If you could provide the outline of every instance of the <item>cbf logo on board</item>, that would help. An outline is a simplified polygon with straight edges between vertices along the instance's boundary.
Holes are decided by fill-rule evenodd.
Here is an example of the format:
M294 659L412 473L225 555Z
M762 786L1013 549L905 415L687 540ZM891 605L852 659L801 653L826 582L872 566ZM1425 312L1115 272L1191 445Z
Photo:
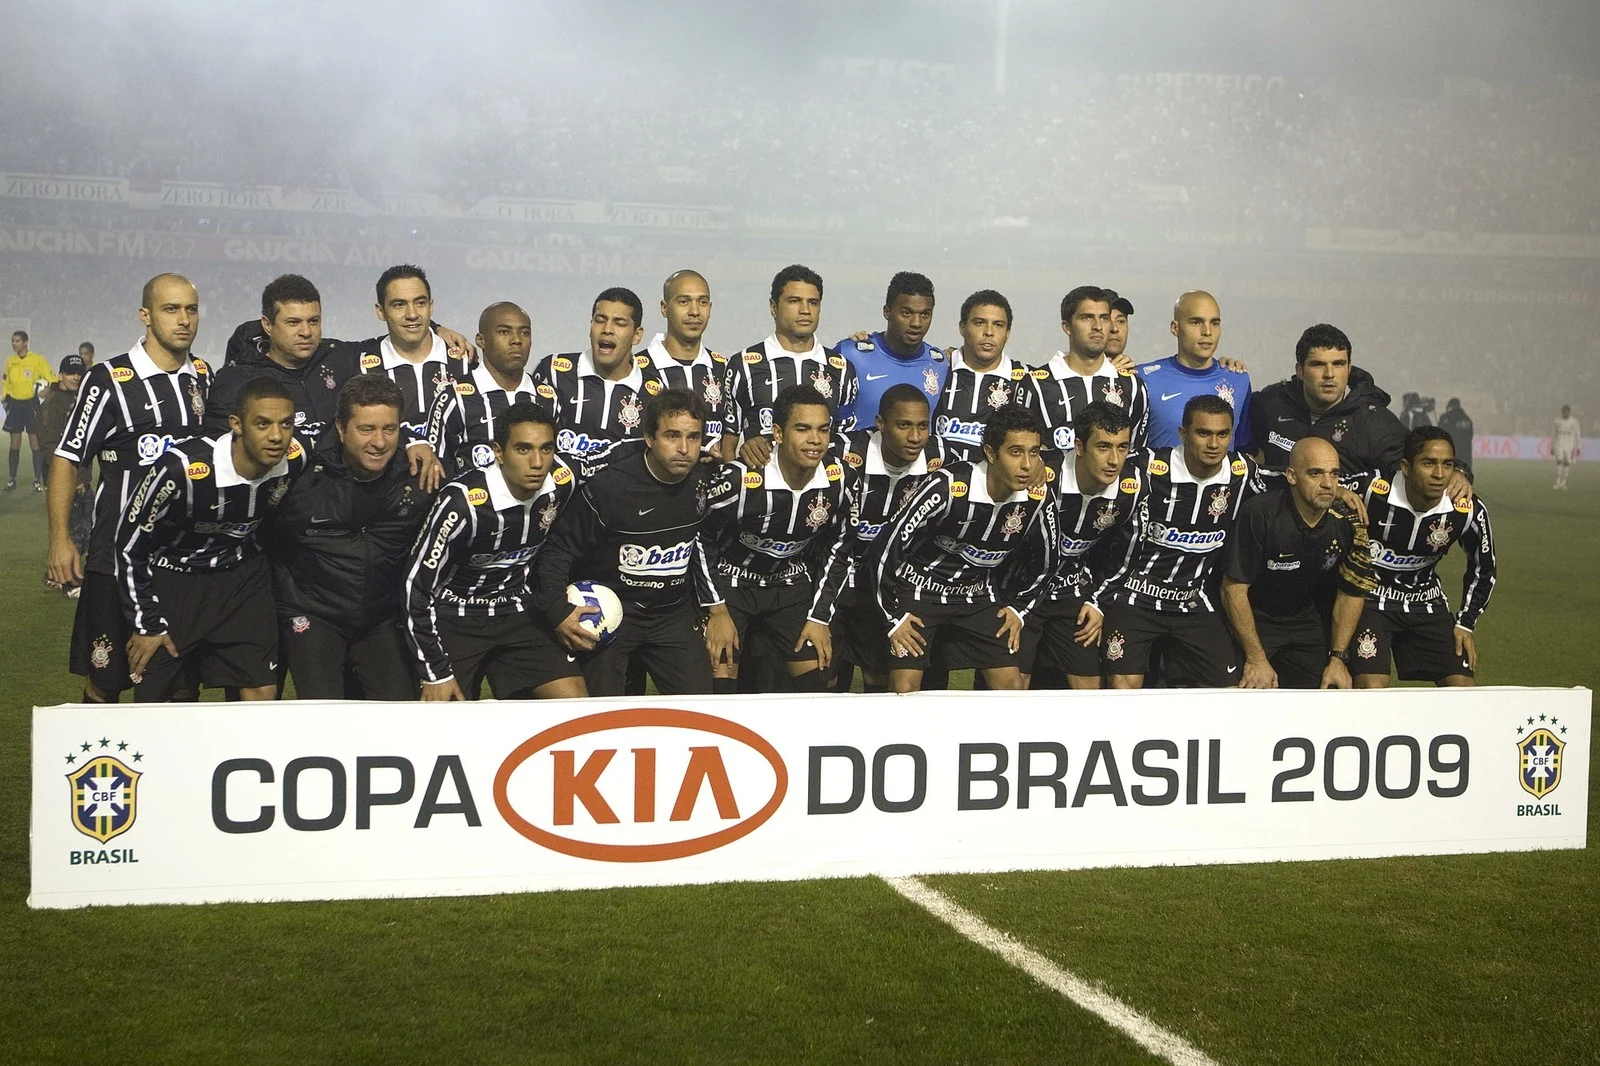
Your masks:
M1519 738L1517 742L1519 781L1522 788L1537 800L1543 800L1559 786L1562 774L1562 753L1566 743L1558 735L1566 731L1557 718L1539 715L1537 721L1532 717L1518 727ZM1560 814L1559 805L1554 803L1518 804L1518 816L1551 816Z
M128 742L118 740L115 755L109 737L96 742L83 741L78 752L69 752L65 758L69 765L80 764L66 774L70 796L70 814L72 823L77 830L103 844L129 830L136 820L138 783L143 774L123 759L136 762L144 758L141 752L127 755Z

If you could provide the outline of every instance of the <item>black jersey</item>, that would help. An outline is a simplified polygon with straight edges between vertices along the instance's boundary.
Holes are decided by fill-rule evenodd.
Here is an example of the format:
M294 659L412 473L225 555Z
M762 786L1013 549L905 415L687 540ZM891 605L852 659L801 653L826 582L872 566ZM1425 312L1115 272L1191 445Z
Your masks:
M464 472L441 488L414 546L405 584L407 634L428 682L435 683L451 678L450 660L439 637L438 617L480 617L510 615L533 609L533 564L558 516L577 489L573 468L557 458L538 491L525 502L514 497L498 465Z
M152 581L153 568L189 573L228 570L261 553L257 531L308 464L308 451L298 438L292 438L284 458L257 479L246 479L235 469L232 433L212 438L194 438L170 448L159 457L135 489L116 530L118 572L125 608L129 611L136 632L147 635L166 632L169 628Z
M829 400L835 413L835 430L847 432L855 428L853 420L840 414L853 406L857 392L856 371L841 354L816 342L808 353L794 353L782 348L774 334L727 360L723 393L724 403L724 433L740 441L771 434L774 407L778 396L785 388L795 385L810 385Z
M453 388L461 363L452 364L447 355L447 347L442 339L433 333L431 348L421 361L413 362L401 356L387 337L354 345L358 350L357 365L362 372L384 374L400 387L403 399L400 423L418 437L426 437L429 427L430 416L439 392ZM438 452L440 441L431 439L427 442Z
M512 405L520 401L534 402L540 399L532 376L524 373L514 389L505 389L494 378L487 366L480 364L454 384L453 388L439 390L429 417L427 435L445 469L453 475L470 468L486 468L496 464L492 446L496 421Z
M830 456L820 462L805 485L798 490L788 487L775 452L764 467L757 470L737 461L723 465L710 482L709 505L702 541L719 602L730 588L787 585L816 586L809 618L825 625L831 621L835 601L846 580L851 565L842 545L857 478L847 465Z
M915 493L929 474L939 469L948 461L944 443L937 437L930 435L923 449L912 463L902 467L889 464L883 455L881 432L873 431L855 431L845 436L840 459L858 473L859 483L852 498L847 547L856 557L877 539L890 520Z
M204 360L190 355L174 372L157 367L140 341L128 352L92 366L84 377L64 433L55 453L82 468L97 458L101 467L88 553L84 561L86 571L110 575L116 572L115 530L135 486L164 451L201 433L211 371Z
M727 363L727 357L702 345L695 359L689 363L680 362L665 349L663 334L656 334L639 356L648 359L666 387L687 389L702 398L710 410L710 416L704 427L703 450L709 452L717 448L722 434L725 414L724 391Z
M1011 606L1024 616L1037 600L1055 563L1056 536L1054 503L1046 486L1015 492L997 500L990 497L987 486L988 463L951 463L929 475L917 493L904 505L870 551L864 569L872 574L880 607L893 629L921 603L973 606L991 604ZM1007 559L1022 550L1043 562L1037 573L1022 574L1014 587L1004 579Z
M1229 537L1224 576L1249 586L1249 598L1253 611L1272 618L1288 618L1306 613L1321 614L1329 605L1335 590L1363 598L1375 589L1367 529L1338 503L1326 512L1316 526L1307 526L1295 505L1292 491L1286 486L1246 500Z
M968 365L959 347L949 357L949 371L933 417L933 433L943 441L949 461L983 462L982 440L984 426L989 416L1005 406L1024 403L1027 388L1028 368L1002 355L995 368L984 371L975 370Z
M1133 519L1125 530L1127 543L1117 570L1105 580L1096 595L1101 602L1117 602L1150 610L1174 612L1216 612L1212 587L1222 564L1224 546L1243 501L1266 490L1254 461L1235 452L1227 453L1217 473L1201 479L1187 470L1182 447L1163 447L1146 451L1141 459L1145 478Z
M551 407L557 424L556 448L565 457L579 460L592 456L619 441L642 439L642 414L644 401L662 390L664 382L646 357L634 356L627 377L614 381L600 375L590 352L546 356L533 372L538 398Z
M1391 481L1368 474L1357 479L1354 488L1366 503L1375 587L1369 597L1369 607L1386 612L1433 615L1450 613L1450 606L1435 568L1452 544L1459 542L1467 557L1460 608L1455 624L1471 631L1487 605L1496 581L1496 560L1488 512L1481 498L1475 497L1464 507L1444 495L1431 509L1419 510L1410 502L1403 476Z
M1090 402L1105 401L1123 409L1132 424L1130 447L1135 450L1143 449L1147 435L1148 413L1147 395L1137 376L1116 371L1109 359L1103 359L1100 369L1092 374L1082 374L1072 369L1064 353L1058 351L1045 366L1034 369L1030 374L1026 402L1045 422L1047 447L1063 452L1074 447L1073 420Z
M1086 495L1079 487L1075 451L1064 452L1046 467L1047 483L1052 486L1057 504L1057 564L1045 594L1048 601L1086 601L1098 608L1099 579L1105 578L1121 559L1107 559L1104 547L1113 546L1117 537L1132 521L1145 477L1138 460L1130 458L1112 483L1093 495Z
M642 443L614 450L612 461L586 481L557 524L538 562L540 608L554 626L572 611L564 590L569 582L582 579L596 581L614 590L627 611L662 612L679 606L692 591L705 603L712 602L710 576L698 535L708 508L709 483L715 470L708 464L697 464L680 482L663 482L650 471Z

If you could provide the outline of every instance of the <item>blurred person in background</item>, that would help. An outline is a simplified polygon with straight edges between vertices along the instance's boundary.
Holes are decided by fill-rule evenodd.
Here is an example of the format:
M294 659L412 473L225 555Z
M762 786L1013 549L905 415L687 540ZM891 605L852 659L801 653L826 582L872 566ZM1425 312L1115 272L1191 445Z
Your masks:
M35 423L41 391L55 380L56 376L47 360L41 354L28 350L29 336L25 331L17 330L10 336L13 354L7 358L4 367L3 403L5 411L4 429L10 436L9 475L4 491L14 490L20 461L22 434L27 433L34 472L33 486L36 493L43 490L43 453Z
M1551 448L1557 464L1557 477L1553 488L1557 490L1565 490L1569 489L1568 480L1571 463L1578 457L1581 438L1581 429L1578 421L1572 414L1572 408L1565 404L1561 409L1561 417L1556 421L1551 440Z
M56 380L46 392L39 408L36 425L42 453L52 455L62 439L87 367L80 355L67 355L59 364ZM93 502L89 464L84 464L78 471L76 494L72 503L68 526L68 534L79 554L87 550L89 530L93 515ZM66 589L68 597L77 598L79 585L75 580L68 586L53 580L47 572L43 582L47 589Z
M1438 425L1449 433L1455 447L1457 466L1470 472L1474 430L1472 418L1463 410L1460 399L1452 397L1448 400L1446 410L1439 416Z

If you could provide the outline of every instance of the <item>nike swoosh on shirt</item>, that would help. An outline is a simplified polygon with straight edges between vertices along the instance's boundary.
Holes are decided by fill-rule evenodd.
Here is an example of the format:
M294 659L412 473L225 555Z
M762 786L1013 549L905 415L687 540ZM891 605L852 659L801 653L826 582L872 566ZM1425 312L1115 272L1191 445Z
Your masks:
M655 510L653 506L652 508L640 509L638 512L639 516L647 515Z
M1234 666L1226 667L1226 672L1230 674L1237 672L1238 667Z
M887 374L874 375L868 374L864 376L867 381L873 381L880 380L887 377Z
M1294 416L1280 416L1277 418L1277 422L1281 423L1295 420L1294 419Z
M310 517L311 524L321 524L335 521L335 518L331 517Z
M1168 394L1164 392L1161 396L1161 400L1164 402L1176 397L1182 395L1182 391Z

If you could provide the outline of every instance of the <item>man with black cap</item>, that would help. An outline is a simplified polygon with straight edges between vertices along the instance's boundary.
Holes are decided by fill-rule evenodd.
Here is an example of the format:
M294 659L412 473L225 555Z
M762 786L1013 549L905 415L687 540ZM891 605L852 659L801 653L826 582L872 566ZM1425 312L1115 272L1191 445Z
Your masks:
M52 455L63 437L87 367L85 360L79 355L69 355L60 360L57 379L45 393L35 420L35 427L39 437L41 454ZM91 466L87 463L78 468L77 488L69 516L68 534L79 553L87 551L89 530L93 515L93 498L91 492ZM78 584L75 580L68 587L51 579L47 573L43 582L48 589L65 588L69 596L76 597Z
M1129 317L1135 312L1130 300L1111 289L1105 289L1106 293L1111 297L1110 305L1111 311L1110 325L1107 334L1105 353L1106 358L1114 363L1125 355L1129 334Z

